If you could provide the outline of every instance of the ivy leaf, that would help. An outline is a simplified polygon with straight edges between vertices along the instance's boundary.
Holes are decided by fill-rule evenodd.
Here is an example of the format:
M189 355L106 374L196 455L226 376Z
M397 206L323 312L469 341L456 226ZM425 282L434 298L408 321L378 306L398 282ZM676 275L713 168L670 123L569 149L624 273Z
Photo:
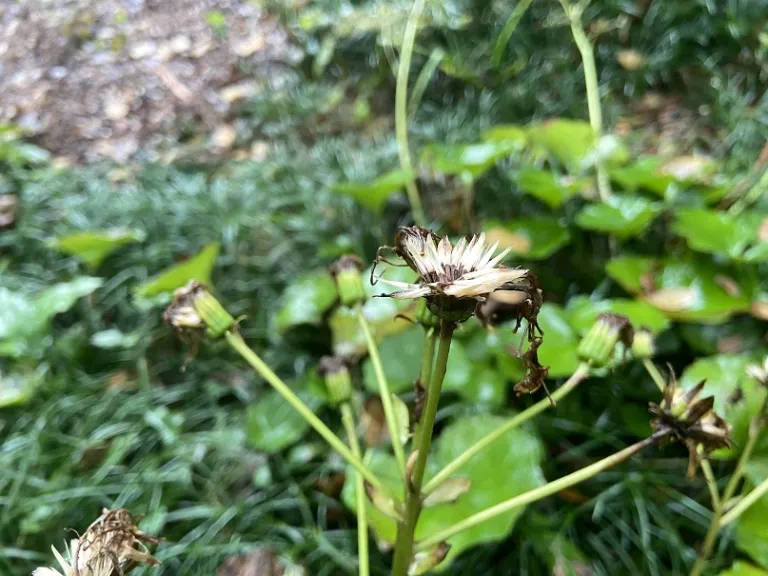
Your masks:
M753 354L729 355L717 355L697 360L684 371L679 381L682 388L689 389L705 379L706 381L701 397L714 395L715 401L714 410L723 418L733 427L734 448L715 451L715 457L732 458L737 456L746 442L750 420L757 415L768 392L755 380L746 374L746 366L756 362L764 356L765 352L760 357Z
M443 144L430 144L421 151L420 163L437 172L448 175L463 175L475 180L494 166L497 161L508 156L521 149L521 145L518 141L510 140L501 140L472 144L455 145Z
M460 473L460 477L465 478L471 483L471 490L454 503L423 509L416 531L416 539L422 539L449 525L456 523L479 511L541 485L544 481L540 466L542 448L538 438L526 430L516 429L505 435L469 461ZM505 418L483 414L460 418L449 425L434 442L434 458L430 459L426 480L470 446L505 422ZM478 544L503 539L512 529L516 521L524 511L524 507L520 507L452 537L448 542L452 546L449 555L436 569L441 572L463 551ZM371 454L369 464L374 473L381 478L391 491L401 497L403 489L393 456L375 449ZM370 525L379 540L394 543L395 522L367 503ZM354 473L350 468L342 494L342 500L351 511L355 509Z
M591 328L599 314L607 312L621 314L629 318L635 328L645 327L655 334L662 332L669 327L670 322L665 315L646 302L624 299L593 300L583 294L569 300L566 311L570 323L579 333L584 334Z
M185 285L192 280L196 280L205 284L209 285L211 280L211 273L220 249L219 243L213 243L206 246L197 254L183 262L174 265L138 286L135 290L136 297L148 298L173 291Z
M116 229L100 231L80 232L58 237L50 241L50 245L54 248L78 259L93 269L97 268L108 256L122 246L134 242L141 242L146 238L146 234L140 230Z
M636 237L642 234L661 211L661 206L657 203L651 202L639 196L624 196L614 195L606 202L587 205L580 210L575 219L577 225L585 229L614 234L622 238Z
M393 194L402 190L413 178L413 172L406 170L392 170L369 182L345 182L336 184L331 187L332 190L351 197L363 206L378 214L382 211L388 200Z
M485 224L484 229L490 243L498 242L501 249L511 247L511 252L518 257L530 260L538 260L545 259L570 242L570 235L568 228L557 219L548 217L537 217L539 218L522 219L505 222L490 221Z
M287 289L282 297L282 303L274 319L276 329L282 335L289 329L302 324L317 325L321 322L324 313L333 305L337 298L337 292L335 282L327 271L322 270L309 273L298 278Z
M673 232L685 238L690 248L697 251L715 254L738 260L757 261L768 259L768 233L762 239L759 234L760 230L768 227L768 215L751 213L736 217L723 212L703 209L684 209L676 212Z
M579 194L582 189L588 181L583 179L577 179L570 177L561 177L550 171L538 169L533 167L524 167L513 176L517 183L524 192L544 202L554 209L558 208L569 199Z

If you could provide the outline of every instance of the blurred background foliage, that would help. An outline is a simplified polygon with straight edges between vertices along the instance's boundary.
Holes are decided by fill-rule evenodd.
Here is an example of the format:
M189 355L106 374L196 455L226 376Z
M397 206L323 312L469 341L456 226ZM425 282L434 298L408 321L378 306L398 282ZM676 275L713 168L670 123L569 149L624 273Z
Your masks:
M311 575L355 572L353 493L341 463L267 387L221 344L202 345L195 355L160 322L171 290L191 277L208 279L253 346L330 422L337 423L314 372L318 357L333 351L361 359L357 376L368 444L381 445L381 410L355 321L339 307L325 266L341 254L354 253L371 262L377 246L390 243L397 226L410 223L403 185L414 175L399 170L393 124L396 64L410 2L318 0L268 3L304 56L269 87L240 104L236 147L268 143L264 159L239 162L182 151L172 163L60 167L11 125L0 131L0 190L4 197L0 260L0 573L23 574L50 560L49 548L68 537L64 529L86 527L102 506L124 506L147 515L141 528L166 537L158 552L165 574L212 574L225 557L265 544ZM765 357L768 310L768 157L764 149L768 127L768 5L758 0L605 1L587 7L582 20L595 49L607 136L596 140L588 127L583 68L558 2L428 1L420 25L410 83L409 126L417 180L432 226L452 235L483 231L514 250L507 263L529 266L544 287L542 363L550 365L551 389L575 369L577 341L600 311L618 311L657 334L658 362L668 362L686 386L704 378L735 430L736 446L714 463L716 472L729 470L764 394L744 373L745 364ZM704 480L687 481L685 450L654 451L567 492L470 532L453 553L446 574L686 574L711 517ZM471 465L473 499L426 515L421 528L459 518L617 450L649 432L647 403L659 395L640 365L629 364L593 380ZM437 463L447 461L485 428L533 401L510 391L523 372L514 356L519 340L507 325L490 334L471 321L457 333L438 420ZM420 338L407 322L392 317L410 310L383 298L366 303L393 389L412 402ZM768 564L765 498L722 537L713 566L734 575ZM391 525L373 516L377 542L373 573L385 574ZM606 165L614 192L609 202L598 202L593 169L597 162ZM752 482L764 477L768 464L768 438L762 438L750 471ZM374 449L374 463L386 471L386 455Z

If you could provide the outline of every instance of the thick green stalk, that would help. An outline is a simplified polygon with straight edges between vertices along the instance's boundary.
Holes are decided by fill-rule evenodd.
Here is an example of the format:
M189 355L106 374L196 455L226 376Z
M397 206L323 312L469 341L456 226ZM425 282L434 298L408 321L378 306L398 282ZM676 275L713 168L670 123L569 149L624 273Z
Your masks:
M359 576L369 576L370 572L369 566L368 529L365 488L364 485L364 479L360 473L355 473L355 480L356 508L357 519ZM362 454L356 431L354 418L351 406L349 402L345 402L341 407L342 420L344 425L353 454L358 458L362 460Z
M369 355L377 380L383 408L388 429L394 453L402 479L405 478L406 461L403 448L399 436L399 429L394 411L391 394L376 343L371 332L370 328L361 308L358 308L358 320L366 339Z
M406 481L406 506L404 520L398 524L393 565L392 576L406 576L413 554L414 535L421 509L421 489L426 463L430 448L436 414L441 390L446 371L452 337L455 326L452 322L441 321L439 344L433 372L428 391L427 400L421 422L421 432L413 449L415 460L410 477Z
M423 387L428 388L430 384L434 360L434 353L437 336L434 327L425 331L424 345L424 349L421 366L420 379L420 383ZM418 444L419 438L422 428L420 421L416 425L414 433L413 444Z
M331 446L335 450L357 470L367 481L380 490L387 491L379 478L357 457L349 449L313 412L261 359L245 342L239 333L228 331L225 335L227 340L233 349L237 352L309 423Z
M720 523L721 527L726 525L734 521L750 507L754 504L764 495L768 493L768 477L766 479L747 495L735 506L726 514L722 518Z
M516 508L535 502L588 479L607 469L620 463L669 434L666 430L655 434L648 438L628 447L621 451L573 473L534 489L514 497L506 501L475 514L452 526L446 528L418 543L416 547L417 551L428 550L439 543L459 533Z
M407 22L402 45L396 84L395 107L395 124L398 152L402 169L411 173L411 177L406 184L406 189L413 214L414 220L417 225L426 225L426 219L417 187L414 179L407 132L407 104L408 80L412 55L419 21L426 0L415 0L412 11Z
M437 474L424 486L423 493L428 494L434 490L444 481L463 466L473 457L505 434L546 409L552 405L550 399L543 399L524 411L518 414L465 450ZM581 363L571 377L551 395L552 399L556 402L563 398L573 390L577 385L588 377L589 371L587 363Z

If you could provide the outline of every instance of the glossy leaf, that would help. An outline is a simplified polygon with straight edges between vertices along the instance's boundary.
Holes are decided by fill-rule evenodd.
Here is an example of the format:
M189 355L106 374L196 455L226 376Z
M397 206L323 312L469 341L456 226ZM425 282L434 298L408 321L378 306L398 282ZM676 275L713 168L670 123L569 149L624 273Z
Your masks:
M138 297L148 298L173 291L185 285L193 279L209 285L211 281L211 273L220 249L218 242L208 245L195 255L183 262L174 265L137 287L135 293Z
M742 561L736 561L731 567L718 573L718 576L768 576L768 572L755 566Z
M141 230L110 229L101 231L79 232L55 238L49 243L52 247L76 258L92 268L97 268L109 255L122 246L134 242L142 242L147 235Z
M747 354L735 355L719 355L699 359L686 369L679 380L681 386L686 389L693 387L703 379L707 380L701 397L713 394L715 398L715 411L733 427L734 448L727 450L720 450L714 454L719 457L730 458L738 455L746 440L750 420L759 413L767 392L758 382L746 374L746 366L760 359L765 355L764 351L762 355ZM742 397L733 402L740 394Z
M651 202L639 196L625 196L613 195L607 202L585 205L577 215L575 220L577 225L584 229L613 234L621 238L627 238L641 235L661 211L661 206L657 203Z
M537 217L539 218L522 219L505 222L490 221L486 222L484 229L488 237L488 242L499 242L499 249L512 248L511 253L520 258L532 260L539 260L547 258L564 246L570 241L570 234L566 225L562 223L557 219L548 217Z
M416 539L422 539L477 512L542 484L544 480L539 465L542 455L541 443L531 433L521 429L516 429L505 435L467 463L458 476L471 481L471 489L454 503L424 509L416 529ZM479 439L505 422L505 418L482 414L458 419L446 427L434 443L434 457L430 459L427 472L428 478ZM520 507L454 536L448 542L452 547L447 558L436 570L442 570L465 549L480 543L501 539L509 533L524 509ZM395 494L402 496L402 486L393 457L380 451L372 451L370 466ZM369 504L369 522L378 539L392 543L395 536L395 523ZM355 510L355 496L353 474L350 469L342 494L343 501L350 510Z
M581 295L570 299L566 310L570 324L581 334L586 333L594 323L599 314L609 312L627 316L636 328L644 327L657 334L669 328L670 322L665 315L646 302L624 299L593 300L586 296Z
M521 142L513 140L500 140L474 144L453 145L431 144L424 148L421 153L420 162L427 167L440 173L445 174L467 175L475 179L489 170L499 160L508 156L522 148Z
M387 200L395 193L402 190L413 177L413 172L404 170L392 170L369 182L345 182L332 185L332 190L351 197L363 206L376 213L380 213L386 204Z
M553 172L532 167L526 167L517 172L514 177L521 189L526 193L544 202L552 208L558 208L569 199L577 195L586 184L586 180L558 176Z
M247 412L247 431L249 443L256 449L269 453L276 453L297 442L309 430L309 425L293 407L285 401L281 395L275 391L268 390L249 406ZM318 403L316 398L307 394L300 394L301 399L311 407L317 407Z
M754 282L747 277L732 277L721 271L710 262L697 259L679 260L673 259L659 260L630 256L623 256L611 260L606 266L606 273L629 291L644 294L644 299L672 319L708 323L721 323L735 313L749 310L755 287Z
M596 143L596 137L589 123L585 121L564 119L553 119L542 123L529 126L528 134L532 143L541 147L574 172L579 170L581 163Z
M736 532L736 543L739 549L746 553L757 563L764 568L768 570L768 521L768 495L764 495L738 518ZM750 490L768 477L768 457L758 458L752 457L746 468L746 474ZM763 576L768 576L768 572L763 572Z
M760 239L758 233L763 222L768 222L768 215L753 213L737 216L732 216L727 213L702 209L685 209L676 212L673 232L685 238L690 248L697 251L721 255L730 258L751 261L768 260L768 238Z
M335 283L328 272L323 270L309 273L298 278L288 288L282 296L280 307L274 319L276 328L281 334L293 327L304 324L315 325L319 324L324 314L338 298Z

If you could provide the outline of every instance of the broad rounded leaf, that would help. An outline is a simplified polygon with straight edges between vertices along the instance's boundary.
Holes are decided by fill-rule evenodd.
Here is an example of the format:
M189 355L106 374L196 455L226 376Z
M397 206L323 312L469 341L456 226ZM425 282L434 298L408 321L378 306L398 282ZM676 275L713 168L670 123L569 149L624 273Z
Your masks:
M431 169L444 174L467 175L475 179L489 170L499 160L508 156L521 149L521 145L518 141L500 140L474 144L454 145L430 144L422 150L420 162Z
M612 180L622 188L630 192L635 192L641 189L653 192L663 197L666 193L667 189L675 180L671 175L662 173L659 168L662 166L662 159L653 157L642 159L630 165L611 169L609 173Z
M649 279L654 271L656 264L654 260L650 258L631 256L620 256L610 260L606 265L606 273L621 286L630 293L638 293L644 290L646 279Z
M54 248L69 255L73 256L92 268L98 267L109 255L122 246L134 242L142 242L147 235L141 230L110 229L109 230L81 232L61 236L51 240L50 245Z
M599 314L609 312L627 316L636 328L644 327L657 334L669 328L670 322L665 315L646 302L623 299L601 300L593 300L586 296L581 295L573 298L568 302L566 311L571 325L581 334L586 333L594 323Z
M521 429L516 429L505 435L467 463L457 476L469 479L472 487L454 503L424 509L416 529L416 539L422 539L473 514L541 485L544 481L540 466L542 450L539 440L531 433ZM447 427L433 444L434 457L430 459L426 477L427 479L479 439L505 422L505 418L482 414L458 419ZM456 556L469 547L482 543L501 539L509 533L524 509L520 507L452 537L448 542L452 547L447 559L437 567L438 571L445 569ZM392 456L379 451L372 451L370 466L393 492L402 497L402 483L397 476L397 467ZM379 540L394 543L395 523L368 503L370 525ZM355 495L354 482L347 481L341 496L349 510L355 510ZM354 470L349 470L348 479L353 478Z
M327 271L316 271L297 278L295 282L290 285L282 297L280 307L275 317L275 327L281 334L293 327L304 324L316 325L320 323L323 315L333 304L337 298L337 292L334 280Z
M309 425L304 419L280 394L273 390L269 390L247 408L247 430L248 440L253 447L268 453L278 452L298 441L309 430ZM311 407L316 407L319 401L313 396L307 394L299 396Z
M173 291L185 285L192 280L196 280L206 284L210 284L212 270L220 248L219 243L213 243L208 245L195 255L183 262L173 265L149 280L136 287L135 293L138 297L148 298Z
M747 554L763 568L768 569L768 515L768 495L764 495L737 519L736 540L737 547ZM752 488L757 485L768 477L768 457L756 458L752 456L746 468L746 475ZM768 572L763 572L763 576L768 576Z
M684 237L691 249L702 252L716 254L739 260L757 261L768 259L768 238L760 239L759 232L763 222L768 222L768 216L755 213L737 216L733 216L723 212L701 209L684 209L676 212L673 232Z
M746 366L756 362L765 356L765 350L762 355L747 354L737 355L718 355L697 360L683 372L680 383L683 388L690 388L705 379L706 383L701 397L715 395L715 412L723 417L733 428L734 448L717 451L714 455L726 458L738 456L746 440L750 420L758 414L766 395L766 390L755 380L746 374Z
M579 170L583 160L596 143L596 136L589 123L585 121L562 119L552 119L539 124L535 124L528 127L528 135L531 142L541 147L574 172Z
M718 576L768 576L768 572L762 569L742 561L736 561L731 567L718 573Z
M367 182L344 182L333 185L331 189L342 194L349 196L365 207L376 213L380 213L391 195L403 189L407 183L413 179L413 171L401 170L393 170L382 175L374 180Z
M622 238L627 238L641 235L661 211L660 205L639 196L622 196L614 195L606 202L586 205L578 213L575 220L577 225L585 229L614 234Z
M489 221L485 223L484 228L490 243L499 242L499 249L511 248L511 253L520 258L532 260L538 260L545 259L570 242L570 234L566 225L554 218L544 217L537 218L522 219L505 222Z
M586 180L559 176L551 171L530 167L525 167L518 171L514 176L517 183L524 192L544 202L552 208L558 208L569 199L577 195L586 184Z

